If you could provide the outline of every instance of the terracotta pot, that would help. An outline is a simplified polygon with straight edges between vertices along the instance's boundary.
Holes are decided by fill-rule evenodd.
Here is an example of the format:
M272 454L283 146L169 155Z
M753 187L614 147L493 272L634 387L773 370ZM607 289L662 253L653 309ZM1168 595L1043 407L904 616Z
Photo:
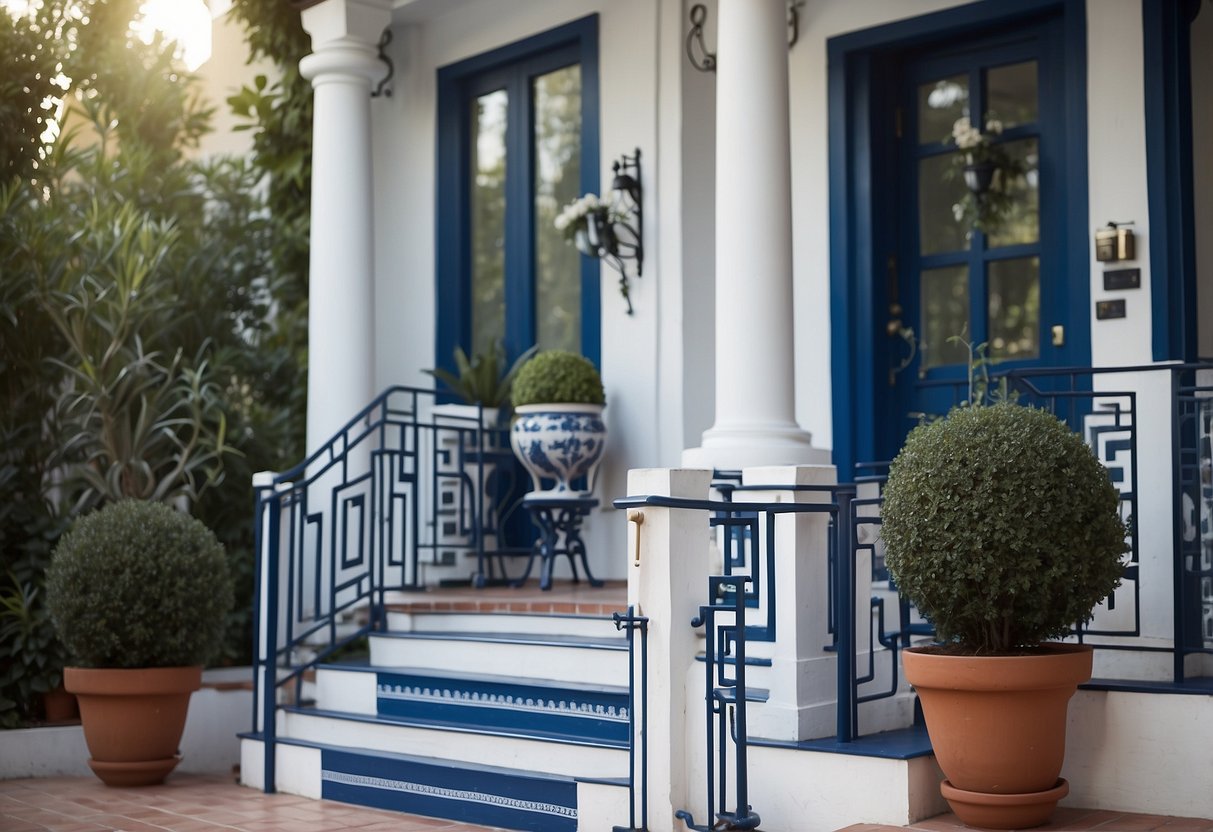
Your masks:
M1068 702L1080 684L1091 677L1093 652L1089 645L1047 644L1029 656L956 656L916 647L902 653L906 677L920 698L935 756L947 779L944 795L963 822L988 828L1016 829L1043 823L1069 788L1059 776L1064 757ZM1000 822L999 805L1011 810ZM1002 800L983 800L980 795L1002 796Z
M89 765L97 776L109 786L140 786L161 783L180 760L178 747L184 728L190 695L201 686L201 666L133 669L93 668L66 668L64 674L65 688L78 697L86 742L91 755Z
M61 683L57 687L42 694L42 703L45 721L49 723L53 723L73 721L79 719L79 710L76 697L66 691L65 686Z

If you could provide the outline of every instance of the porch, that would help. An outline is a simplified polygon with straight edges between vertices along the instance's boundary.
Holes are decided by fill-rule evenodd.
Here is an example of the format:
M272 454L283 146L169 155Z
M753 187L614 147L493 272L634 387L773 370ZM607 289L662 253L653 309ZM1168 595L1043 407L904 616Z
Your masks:
M887 579L878 535L881 473L840 483L831 465L771 466L724 473L685 469L637 469L606 519L629 527L627 547L609 554L629 579L596 589L559 575L551 592L506 585L529 552L503 543L504 441L479 413L453 413L426 392L398 387L382 395L296 470L260 478L261 640L253 731L244 737L241 782L256 787L520 829L658 829L752 806L769 829L792 828L805 816L821 831L861 820L898 826L941 814L937 768L899 664L900 650L932 634ZM1207 794L1187 787L1183 773L1213 761L1204 738L1213 719L1210 497L1204 474L1211 432L1208 364L1003 373L1020 402L1053 410L1084 437L1110 472L1132 533L1124 584L1073 637L1097 646L1095 679L1079 692L1070 720L1069 807L1213 816Z

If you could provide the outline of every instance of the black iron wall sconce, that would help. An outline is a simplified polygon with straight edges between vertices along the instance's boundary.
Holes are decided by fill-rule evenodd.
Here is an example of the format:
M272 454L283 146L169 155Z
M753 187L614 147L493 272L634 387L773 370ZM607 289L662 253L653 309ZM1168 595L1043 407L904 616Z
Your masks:
M392 96L392 88L390 84L394 75L394 65L387 53L387 48L393 37L390 27L384 30L378 44L378 59L387 66L387 74L379 83L376 88L371 94L371 98Z
M593 215L587 229L591 245L596 247L601 258L611 264L620 274L620 292L627 304L627 314L634 314L630 296L628 261L635 263L635 275L638 279L643 273L644 250L642 237L643 227L643 187L641 183L641 151L637 147L633 155L623 154L613 164L614 175L611 187L613 204L608 214L597 213Z
M704 39L703 34L708 12L705 4L697 3L691 7L689 14L691 27L687 35L685 45L687 57L694 68L702 72L715 72L717 67L716 53L708 51ZM789 30L788 49L795 45L799 37L799 9L805 0L788 0L787 13L787 21Z

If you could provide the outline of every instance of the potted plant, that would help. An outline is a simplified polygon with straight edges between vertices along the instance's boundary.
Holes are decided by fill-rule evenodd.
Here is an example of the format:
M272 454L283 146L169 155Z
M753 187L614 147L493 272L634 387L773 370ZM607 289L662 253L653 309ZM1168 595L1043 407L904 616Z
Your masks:
M561 350L547 350L538 353L521 367L514 381L511 397L516 416L511 431L511 444L516 455L531 475L535 495L558 496L585 496L592 492L598 468L605 448L606 430L602 415L605 404L605 395L600 375L592 363L581 355Z
M476 420L480 417L472 410L483 409L484 427L489 430L503 424L501 412L509 406L512 383L519 370L537 351L536 346L526 350L507 368L504 348L499 343L490 349L477 353L470 359L461 347L456 347L453 354L456 372L435 368L423 371L443 384L451 393L462 401L464 405L440 405L434 413Z
M202 665L221 648L227 611L232 607L232 589L224 550L211 531L199 521L160 503L125 499L82 517L57 545L47 576L48 605L61 639L77 664L64 669L66 689L78 696L91 769L109 786L135 786L160 783L180 760L178 749L191 693L200 687Z
M918 693L936 757L946 777L940 789L964 823L987 828L1022 829L1045 822L1069 786L1059 775L1063 759L1067 704L1079 684L1091 678L1092 652L1090 646L1044 642L1070 633L1119 583L1127 544L1117 495L1105 469L1080 437L1048 412L1005 402L987 406L961 406L945 419L915 427L891 467L880 518L888 568L900 591L933 623L940 643L903 652L905 675Z

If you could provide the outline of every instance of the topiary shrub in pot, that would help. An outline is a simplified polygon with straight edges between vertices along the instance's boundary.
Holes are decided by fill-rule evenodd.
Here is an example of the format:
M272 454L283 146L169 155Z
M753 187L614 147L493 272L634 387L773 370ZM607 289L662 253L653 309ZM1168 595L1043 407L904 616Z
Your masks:
M956 408L946 419L914 428L891 467L880 518L888 568L898 587L935 625L940 644L907 650L903 655L906 677L919 694L935 753L946 778L941 789L962 821L986 828L1025 828L1043 823L1069 788L1061 774L1067 706L1078 685L1091 677L1092 655L1090 646L1042 642L1069 634L1119 583L1127 544L1117 495L1106 470L1079 436L1047 411L1006 403Z
M561 350L547 350L538 353L521 367L513 382L511 397L516 416L511 431L511 443L515 454L531 475L534 486L533 496L585 496L592 492L598 468L605 450L606 430L602 415L605 404L605 394L600 375L592 363L581 355Z
M232 606L232 588L223 547L202 522L160 503L129 500L113 503L80 519L58 543L47 576L48 605L61 639L77 665L65 668L65 687L78 696L92 770L109 786L148 785L161 782L180 760L178 749L191 693L200 687L202 666L222 648L226 614Z

